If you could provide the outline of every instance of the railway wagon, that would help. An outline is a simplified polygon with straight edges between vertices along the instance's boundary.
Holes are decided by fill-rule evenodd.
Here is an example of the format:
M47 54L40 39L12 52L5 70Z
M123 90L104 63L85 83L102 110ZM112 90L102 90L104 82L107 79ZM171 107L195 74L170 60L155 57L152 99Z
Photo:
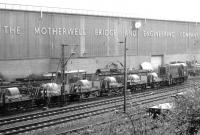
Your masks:
M31 86L31 85L24 87L13 87L0 89L0 108L2 112L5 112L10 110L14 110L25 109L33 107L39 107L46 106L55 102L56 103L58 103L60 98L60 85L59 85L55 83L45 83L41 85L36 87L37 86Z
M44 105L47 106L59 103L60 102L61 90L61 85L56 83L55 83L51 82L53 83L48 83L42 84L41 88L39 88L39 94L38 96L34 96L36 104L39 106L43 105L44 107Z
M63 95L67 101L72 101L82 99L91 98L89 97L95 98L100 96L117 95L122 95L124 86L123 81L123 71L115 73L109 74L110 73L105 74L97 75L97 77L93 77L89 80L81 79L84 74L79 75L81 76L74 76L74 73L70 75L74 77L68 79ZM158 88L163 86L175 84L184 82L187 78L187 68L180 64L170 64L159 67L159 74L153 72L141 70L135 71L129 71L127 79L127 87L132 93L137 92L141 92L149 88ZM25 104L29 103L29 105L35 105L39 106L44 105L49 105L53 103L59 103L61 100L61 84L53 83L46 83L38 87L34 87L30 88L27 85L27 90L30 94L27 99L23 98L17 98L20 100L13 100L11 103L6 100L2 100L7 98L1 98L1 104L1 108L5 107L15 108L15 106L19 106L18 108L22 107L23 108ZM12 89L8 89L12 94ZM77 78L81 78L78 81ZM17 89L14 91L17 92Z
M98 96L99 94L100 87L93 87L92 82L85 79L83 80L78 80L76 83L72 84L68 92L67 91L69 100L73 100L72 101L81 99L90 97L91 95Z
M158 77L158 74L154 72L150 72L152 73L148 73L147 78L147 86L149 86L151 88L160 88L158 87L162 86L163 81L162 78Z
M136 92L136 91L146 89L147 85L147 82L143 80L140 79L139 75L135 74L132 74L128 76L127 81L127 89L130 89L131 93Z
M0 92L0 109L2 112L7 111L12 109L16 109L25 108L32 106L33 102L33 100L29 97L31 96L21 94L19 89L16 87L10 87L12 88L1 89Z
M186 79L187 81L188 76L187 67L185 63L177 63L173 64L168 64L160 66L158 70L159 77L162 79L163 83L163 85L170 85L174 84L183 83Z
M101 85L101 95L105 93L108 94L120 94L122 92L123 86L121 83L117 82L116 78L111 76L107 76L109 77L106 77L102 80Z
M90 81L85 79L86 80L80 80L75 83L71 85L70 89L67 93L69 97L69 100L75 100L83 98L89 98L90 96L97 97L102 96L106 96L114 94L120 94L122 91L123 85L117 82L116 78L114 77L108 76L102 79L96 80L94 80Z

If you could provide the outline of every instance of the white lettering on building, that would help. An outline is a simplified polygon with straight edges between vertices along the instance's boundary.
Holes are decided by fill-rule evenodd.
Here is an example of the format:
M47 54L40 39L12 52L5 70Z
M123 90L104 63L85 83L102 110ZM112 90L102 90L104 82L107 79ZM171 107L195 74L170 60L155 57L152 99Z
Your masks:
M198 33L192 33L188 32L190 33L186 32L180 32L180 37L185 38L194 38L195 39L200 38L200 34Z
M137 36L135 29L134 31L132 30L123 30L122 33L123 36L130 37L136 37L136 34Z
M144 37L153 38L174 38L175 36L175 32L161 31L147 31L143 30L143 35Z
M24 33L21 32L21 28L18 26L13 27L9 26L3 26L3 31L5 34L16 35L14 34L19 35Z
M83 29L77 28L53 28L47 27L49 28L45 27L35 27L35 34L40 35L66 35L79 36L86 35L85 31Z
M96 28L95 31L95 35L98 36L116 36L117 34L116 30L112 29L104 29Z
M33 32L37 35L55 35L60 36L64 35L73 36L83 36L87 35L85 29L76 27L34 27ZM140 33L142 34L144 38L183 38L196 39L200 39L200 32L187 32L181 31L183 32L166 31L162 31L146 30L138 30L138 33ZM125 30L127 29L122 30L110 29L99 28L96 28L87 30L91 35L100 36L113 37L118 36L137 37L137 32L136 30ZM12 26L6 25L4 26L0 26L0 33L6 34L9 35L22 35L24 31L20 26ZM27 32L28 32L33 30L28 30ZM140 34L139 37L141 36Z

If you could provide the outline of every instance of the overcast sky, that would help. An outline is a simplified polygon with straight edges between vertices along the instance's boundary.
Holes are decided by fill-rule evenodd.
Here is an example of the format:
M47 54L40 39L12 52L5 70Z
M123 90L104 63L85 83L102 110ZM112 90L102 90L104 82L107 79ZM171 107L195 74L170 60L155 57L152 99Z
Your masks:
M67 8L78 9L93 10L98 11L102 11L118 13L126 13L130 14L134 17L146 18L157 19L174 20L187 21L200 22L200 0L0 0L0 3L10 3L15 4L34 5L41 6L58 7Z

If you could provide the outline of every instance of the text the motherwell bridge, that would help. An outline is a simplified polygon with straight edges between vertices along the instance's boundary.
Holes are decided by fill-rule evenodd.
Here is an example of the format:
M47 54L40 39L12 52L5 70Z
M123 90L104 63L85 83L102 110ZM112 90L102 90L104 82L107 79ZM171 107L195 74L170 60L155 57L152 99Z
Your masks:
M41 36L49 35L64 36L62 35L71 36L82 36L91 35L100 36L113 37L122 36L133 37L133 38L137 37L137 33L136 30L116 29L97 28L93 28L85 30L84 28L72 27L40 27L36 26L34 27L29 29L29 31L33 32L36 35L43 35ZM145 38L177 38L175 37L184 38L199 39L200 37L200 33L196 32L188 32L182 31L178 32L172 31L164 31L148 30L143 29L139 30L139 36L143 36ZM27 33L23 27L17 26L11 26L5 25L7 26L0 26L0 33L7 35L24 35L24 33Z

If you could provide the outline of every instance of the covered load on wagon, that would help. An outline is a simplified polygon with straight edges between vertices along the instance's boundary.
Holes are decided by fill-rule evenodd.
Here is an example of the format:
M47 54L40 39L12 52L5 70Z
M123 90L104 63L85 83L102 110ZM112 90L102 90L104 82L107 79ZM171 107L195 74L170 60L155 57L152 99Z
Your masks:
M59 85L55 83L45 83L47 84L43 84L42 86L46 91L47 96L56 96L60 95L61 91L61 85Z
M21 99L22 98L22 94L21 96L19 89L16 87L10 87L12 88L8 88L1 90L0 89L1 100L3 97L4 94L5 96L5 100L11 101Z
M132 74L128 76L128 81L138 83L136 82L140 82L140 77L136 74Z
M91 90L92 86L91 82L87 80L78 80L75 85L77 87L77 91L80 92L89 92Z
M107 84L108 89L109 88L118 87L119 86L118 82L117 82L115 77L112 77L108 76L107 78L106 76L103 82L103 83Z
M142 70L153 71L153 68L151 63L147 62L143 62L141 65Z

